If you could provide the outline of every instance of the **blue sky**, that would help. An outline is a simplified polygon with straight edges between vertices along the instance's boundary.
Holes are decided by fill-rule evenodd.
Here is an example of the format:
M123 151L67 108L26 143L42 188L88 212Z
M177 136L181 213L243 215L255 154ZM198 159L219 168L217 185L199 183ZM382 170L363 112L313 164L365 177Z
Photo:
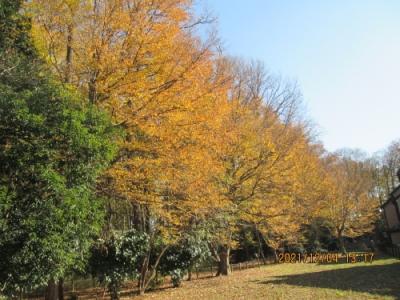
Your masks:
M320 138L328 150L332 151L344 147L359 148L371 154L386 147L392 140L400 138L400 131L397 126L400 119L400 1L378 0L245 0L203 0L200 6L205 6L218 17L218 30L227 54L263 61L269 70L286 78L297 81L302 91L309 117L319 125Z

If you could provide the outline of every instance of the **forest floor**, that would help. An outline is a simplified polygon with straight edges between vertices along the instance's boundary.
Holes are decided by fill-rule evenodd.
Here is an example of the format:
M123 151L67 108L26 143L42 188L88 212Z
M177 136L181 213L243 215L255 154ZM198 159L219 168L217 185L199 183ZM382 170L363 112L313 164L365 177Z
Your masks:
M150 292L143 296L124 297L123 299L145 300L150 299L199 299L203 300L214 299L295 299L400 299L400 261L396 259L377 259L371 263L360 262L352 264L307 264L303 263L291 264L280 264L268 265L245 270L237 271L227 277L215 277L201 278L196 280L183 282L182 286L178 288L166 288Z
M248 300L259 299L273 300L278 299L310 299L314 300L325 299L400 299L400 260L391 258L381 258L369 263L362 262L352 263L318 264L314 263L272 264L256 266L248 269L236 270L229 276L218 277L212 276L210 271L199 273L199 277L193 274L194 279L190 281L183 281L181 286L173 289L168 279L162 287L148 292L142 296L138 296L135 282L130 282L125 285L121 294L121 300L190 300L195 299L203 300L244 299ZM88 280L87 287L78 287L77 296L82 300L94 299L101 300L110 299L104 288L99 287L93 288ZM66 300L72 295L67 291ZM32 299L43 299L41 298L28 298Z

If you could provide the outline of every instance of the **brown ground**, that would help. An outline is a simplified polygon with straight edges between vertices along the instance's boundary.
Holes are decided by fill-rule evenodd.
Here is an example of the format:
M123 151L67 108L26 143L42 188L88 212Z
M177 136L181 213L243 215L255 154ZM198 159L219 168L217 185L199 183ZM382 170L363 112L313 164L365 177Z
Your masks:
M292 299L361 299L400 299L400 261L395 259L382 259L369 263L360 262L353 264L306 264L302 263L290 264L280 264L268 265L234 272L229 277L211 277L210 273L202 273L198 280L194 274L194 280L190 282L184 281L180 288L172 288L168 282L160 289L148 292L143 296L138 296L133 283L129 284L120 295L122 299L144 300L149 299L165 300L170 299L178 300L197 299L201 300L222 299ZM79 299L109 299L102 288L96 289L87 289L79 292Z

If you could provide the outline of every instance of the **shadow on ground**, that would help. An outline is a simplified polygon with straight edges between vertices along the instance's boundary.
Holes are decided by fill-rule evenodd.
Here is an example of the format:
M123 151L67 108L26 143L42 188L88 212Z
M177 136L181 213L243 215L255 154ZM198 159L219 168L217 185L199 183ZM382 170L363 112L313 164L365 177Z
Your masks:
M306 273L293 275L277 276L270 280L258 281L259 284L284 284L296 286L324 288L361 292L384 296L391 296L400 299L400 265L399 263L384 265L370 265L360 266L356 265L352 268L337 269L311 273Z

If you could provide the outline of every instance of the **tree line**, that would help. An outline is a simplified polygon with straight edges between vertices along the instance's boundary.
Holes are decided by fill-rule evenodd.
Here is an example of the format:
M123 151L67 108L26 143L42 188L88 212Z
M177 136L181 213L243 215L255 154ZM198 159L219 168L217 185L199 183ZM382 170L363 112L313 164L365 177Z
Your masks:
M164 276L170 276L174 285L178 286L184 275L207 260L214 260L218 266L217 275L229 275L231 252L243 248L264 260L268 249L276 254L279 249L306 245L313 251L321 250L321 234L326 230L345 252L345 238L361 236L374 230L379 214L378 207L395 183L393 175L397 162L389 159L390 155L373 159L352 150L330 153L316 139L313 125L305 118L299 86L270 73L260 62L249 62L225 55L214 32L200 39L199 29L213 21L211 16L195 14L191 0L42 0L22 1L0 0L0 256L0 293L13 297L40 288L45 288L46 299L63 299L63 280L73 275L92 276L109 288L112 299L118 299L123 281L136 279L141 294L156 284Z

